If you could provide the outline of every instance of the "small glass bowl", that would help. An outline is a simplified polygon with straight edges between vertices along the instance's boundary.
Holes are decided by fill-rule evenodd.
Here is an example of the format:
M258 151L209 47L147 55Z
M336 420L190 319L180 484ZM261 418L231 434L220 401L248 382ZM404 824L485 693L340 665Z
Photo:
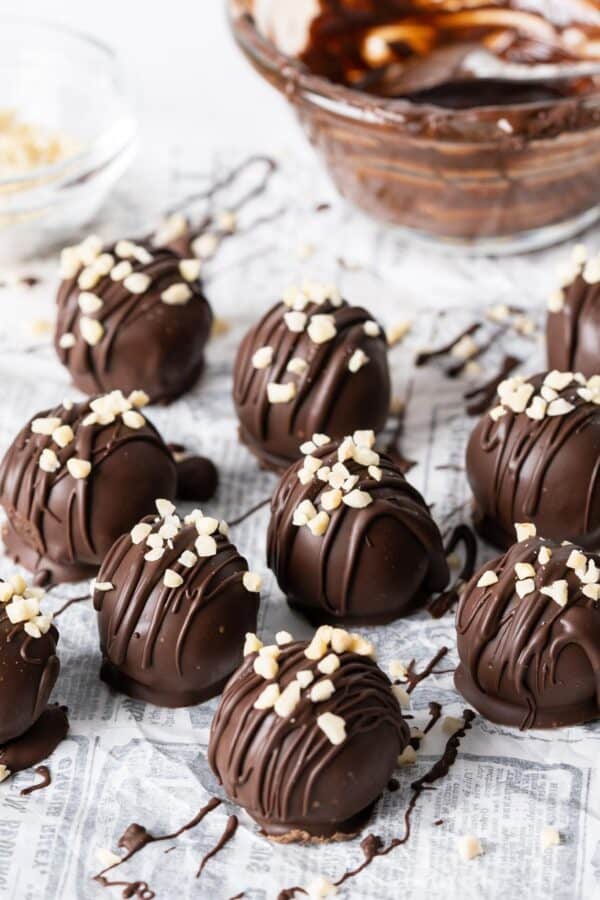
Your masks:
M62 136L75 143L73 154L54 164L31 169L19 176L0 178L0 261L12 263L71 240L94 215L115 183L130 163L135 153L137 129L118 62L112 50L94 39L65 27L43 22L0 16L0 110L12 110L19 122Z
M288 99L340 193L354 205L377 220L399 226L403 233L449 251L496 255L528 251L565 240L600 219L600 88L580 97L560 97L519 104L455 109L401 99L390 100L347 88L310 73L301 63L284 55L256 29L246 0L228 0L229 18L234 37L253 66Z

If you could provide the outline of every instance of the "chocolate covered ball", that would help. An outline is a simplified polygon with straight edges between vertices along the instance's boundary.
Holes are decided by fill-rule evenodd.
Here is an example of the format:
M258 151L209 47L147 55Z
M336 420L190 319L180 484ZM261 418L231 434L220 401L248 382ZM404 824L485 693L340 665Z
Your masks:
M364 308L349 306L334 287L311 283L299 288L288 289L282 299L246 335L239 349L234 370L234 401L239 420L239 438L259 460L263 467L282 471L300 456L298 446L316 432L324 432L338 439L358 428L372 429L377 432L384 428L389 413L390 385L386 338L380 326Z
M549 367L563 371L581 372L588 378L600 373L600 257L588 259L585 247L575 247L572 261L563 274L563 286L554 293L548 302L547 335L547 354Z
M323 625L310 643L294 641L285 631L277 635L279 645L263 646L254 635L247 635L244 663L227 685L211 727L208 751L209 763L230 798L244 808L270 838L287 842L344 839L358 833L368 820L375 803L386 786L409 739L409 731L390 682L373 659L373 645L356 635Z
M4 745L24 735L44 713L59 672L60 665L56 652L58 633L52 622L51 616L42 613L40 602L44 592L38 589L28 587L23 578L17 574L5 582L0 580L0 745ZM0 769L0 780L8 773ZM6 765L0 757L0 765Z
M76 581L93 575L116 538L153 509L157 492L168 498L175 497L176 469L172 456L157 430L139 410L148 398L136 391L127 398L118 390L88 402L63 404L38 414L26 425L13 442L0 465L0 503L8 514L2 533L7 551L14 560L34 572L39 581Z
M484 415L472 433L467 450L467 473L474 497L474 521L479 532L487 540L504 550L512 544L515 522L533 522L539 532L554 540L568 539L594 550L600 545L600 376L586 380L583 375L553 371L527 380L520 376L506 380L499 386L497 404Z
M503 556L487 564L473 577L462 595L457 614L457 642L460 664L455 675L456 687L469 703L490 721L521 728L550 728L580 724L600 717L600 556L587 553L571 544L565 545L536 537L534 526L520 527L520 540Z
M150 241L138 243L124 239L104 250L98 238L91 236L81 244L63 251L61 266L63 278L57 297L58 309L55 344L61 362L68 368L75 386L89 395L120 389L126 393L142 388L153 402L170 402L191 388L200 376L204 366L204 353L212 322L212 313L199 281L200 261L193 259L185 259L168 246L156 246Z
M161 499L156 502L158 515L147 517L119 539L106 556L94 587L94 605L97 611L103 661L100 676L112 687L132 697L167 707L182 707L199 703L218 694L242 658L243 635L255 628L259 603L260 578L249 571L246 561L229 540L226 525L196 510L182 522L169 501Z
M289 468L273 498L268 536L268 562L291 606L304 614L313 622L373 624L385 623L409 613L435 593L444 590L449 580L449 572L440 533L422 497L389 458L373 450L374 432L362 431L332 444L326 435L314 435L312 440L302 447L305 458Z

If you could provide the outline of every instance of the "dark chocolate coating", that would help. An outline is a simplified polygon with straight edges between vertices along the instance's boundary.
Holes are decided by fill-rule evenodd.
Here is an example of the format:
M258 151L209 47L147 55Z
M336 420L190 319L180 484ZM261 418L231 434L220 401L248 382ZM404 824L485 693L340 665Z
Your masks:
M600 283L588 284L580 272L572 283L564 288L562 309L558 312L549 312L547 320L547 354L549 368L564 371L582 372L588 378L600 373Z
M83 421L90 412L89 403L83 402L66 409L62 404L33 418L57 417L74 431L74 439L62 449L49 436L33 434L30 420L13 442L0 465L0 503L6 511L8 519L3 528L3 536L7 551L14 560L39 575L39 580L76 581L93 575L115 540L154 508L154 500L157 495L172 499L176 490L176 472L173 458L155 427L147 420L140 429L128 428L118 416L110 425L84 425ZM65 465L72 457L92 462L90 474L84 479L74 479ZM37 463L44 448L53 449L61 467L53 473L44 472Z
M210 500L216 493L219 481L219 473L213 462L208 457L194 456L189 456L177 462L177 499L198 503Z
M98 582L111 582L115 590L94 593L103 659L101 677L115 689L137 699L172 708L193 705L218 694L241 660L244 633L255 629L260 595L247 591L242 582L248 564L226 537L214 533L218 551L213 557L199 557L191 569L177 561L185 550L193 551L198 532L193 524L182 527L160 560L152 562L143 559L149 548L145 542L133 544L130 534L123 535L108 553L98 576ZM183 577L183 584L175 589L165 586L163 579L166 569L172 569ZM154 534L161 523L153 516L143 520L153 524Z
M157 248L145 242L144 247L153 257L151 262L142 263L133 258L128 259L135 273L142 273L151 277L152 281L148 290L141 295L128 291L123 281L113 281L109 274L101 278L97 285L89 290L102 300L103 307L91 316L103 324L104 334L96 345L91 346L82 338L79 327L81 312L77 303L81 292L77 282L78 275L62 282L57 297L58 306L55 345L60 361L68 368L75 386L88 395L120 389L126 394L142 388L153 402L169 403L193 387L203 370L205 346L209 338L212 321L212 311L203 293L200 281L185 283L192 292L191 299L180 305L168 305L161 300L161 293L171 286L184 281L179 271L180 256L167 247ZM75 335L75 346L65 349L60 347L59 340L66 333ZM116 264L123 261L115 255L115 245L104 251L113 254Z
M297 478L302 462L291 466L284 476L274 497L267 541L268 564L292 607L299 610L313 622L368 624L382 624L406 615L448 585L449 573L440 533L422 497L389 458L380 455L381 480L377 481L369 475L368 470L351 460L344 463L352 475L360 475L356 488L370 493L374 501L364 509L351 508L343 504L331 513L327 532L322 536L314 536L310 530L293 524L294 512L302 501L310 500L318 510L319 497L331 487L316 478L304 486ZM329 467L337 461L337 444L328 444L313 453Z
M20 737L31 728L45 710L60 669L56 648L58 637L58 630L53 626L39 638L33 638L25 632L23 623L12 624L7 615L5 605L0 602L0 746ZM5 762L0 751L0 763ZM15 767L8 766L12 772Z
M575 571L565 565L575 547L537 538L532 538L515 545L503 556L487 564L474 576L462 595L457 614L457 644L460 663L455 675L456 688L487 719L501 724L523 728L550 728L580 724L600 717L600 604L581 593L583 586ZM515 591L516 563L531 563L535 569L535 591L520 599ZM569 597L566 607L561 606L550 597L540 593L540 589L558 580L568 581ZM476 587L485 570L493 570L498 576L498 582L488 587ZM546 566L536 562L541 546L550 547L552 555ZM596 566L600 565L600 556L593 556Z
M315 684L324 677L330 678L336 690L328 700L315 703L309 697L312 685L302 692L301 699L291 716L281 717L272 709L258 710L252 706L269 682L254 672L255 653L249 655L227 685L212 724L208 750L209 763L230 798L243 807L270 837L285 840L338 839L358 832L367 821L375 802L384 790L409 739L409 731L388 679L372 659L349 651L339 655L340 666L332 675L321 676L316 663L303 655L308 643L294 642L281 647L277 680L282 691L300 671L310 669L315 673ZM346 739L339 745L333 745L317 724L317 717L327 712L345 719Z
M27 732L0 748L0 762L12 773L30 768L47 759L66 736L69 728L69 722L66 707L55 704L50 704L44 710Z
M467 448L467 474L474 497L474 521L477 529L485 539L504 550L513 544L515 523L533 522L539 533L556 540L568 539L589 549L598 549L600 545L600 407L578 396L579 384L573 383L560 393L560 397L575 405L575 410L568 414L534 421L524 413L516 414L509 410L496 422L487 412L474 429ZM545 377L540 375L528 380L538 390Z
M300 456L299 445L316 433L324 433L338 439L357 429L383 430L388 416L390 401L390 380L385 333L370 338L364 331L364 324L373 318L364 308L327 301L320 305L310 302L304 310L308 317L324 314L334 316L337 332L333 339L321 344L314 343L306 331L294 333L285 325L284 315L291 310L282 302L277 304L247 333L240 346L234 368L234 401L240 424L239 431L240 439L259 460L262 466L280 472ZM288 403L269 403L266 386L271 382L296 384L296 397ZM272 364L262 369L253 368L252 355L265 345L273 348ZM370 361L354 374L348 370L349 360L357 349L363 350ZM285 370L292 357L308 362L306 370L300 375Z

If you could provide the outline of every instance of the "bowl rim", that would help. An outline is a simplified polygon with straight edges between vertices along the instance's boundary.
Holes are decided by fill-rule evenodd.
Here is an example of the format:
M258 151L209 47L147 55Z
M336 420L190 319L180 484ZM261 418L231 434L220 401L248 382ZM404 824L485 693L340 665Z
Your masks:
M117 156L136 140L137 122L132 110L131 95L127 85L120 56L112 46L91 34L72 26L41 17L15 14L0 14L0 29L10 26L32 27L50 33L59 34L102 53L109 62L118 97L123 101L123 112L114 122L98 133L92 141L77 152L55 163L36 167L21 175L0 177L0 192L13 188L24 196L30 183L32 191L40 187L60 187L61 182L77 180L82 170L94 162L97 156ZM123 132L121 146L112 146L111 137Z
M429 133L433 124L435 139L467 141L478 143L513 141L541 137L553 137L566 131L578 131L590 128L590 124L582 124L594 114L596 128L600 125L600 88L585 95L534 101L520 104L500 104L454 109L430 103L417 102L406 98L385 98L333 82L325 77L310 72L303 63L282 53L273 42L259 31L249 10L247 0L226 0L229 23L235 39L252 61L268 70L277 79L285 80L288 97L303 92L315 103L327 109L336 109L340 114L376 125L391 125L403 127L415 136ZM564 108L569 123L546 134L544 119L546 112ZM498 123L509 120L510 132L505 131ZM578 113L583 122L577 125ZM534 134L530 133L533 122ZM534 133L541 128L542 134Z

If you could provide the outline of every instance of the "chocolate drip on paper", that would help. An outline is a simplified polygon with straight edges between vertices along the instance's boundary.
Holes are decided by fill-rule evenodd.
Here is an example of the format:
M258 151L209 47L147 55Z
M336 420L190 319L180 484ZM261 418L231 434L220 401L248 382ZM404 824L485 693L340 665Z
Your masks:
M416 672L416 663L414 659L409 663L406 679L408 684L407 693L411 694L418 685L432 674L435 674L435 668L447 654L450 648L443 646L430 661L421 672Z
M425 350L418 353L415 359L415 367L421 367L426 365L433 360L444 356L448 355L459 342L466 337L474 335L483 325L479 322L475 322L468 326L449 342L434 350Z
M392 604L386 612L390 620L422 602L430 595L446 587L449 576L439 532L421 495L407 481L390 459L382 455L379 464L383 477L378 481L352 460L345 463L351 474L359 477L356 488L367 492L373 500L366 508L357 510L342 504L331 513L328 527L309 563L318 576L313 601L328 615L342 620L349 615L371 621L369 599L360 610L351 608L355 580L359 575L360 550L380 526L396 534L399 548L403 539L416 542L421 558L418 563L422 572L421 584L414 587L409 595L402 595L401 586L396 589ZM294 555L301 538L300 530L293 522L293 514L301 502L309 500L316 506L321 493L329 489L328 485L316 478L304 485L298 480L299 463L284 476L273 499L272 516L267 539L267 556L269 566L275 573L282 591L306 612L307 608L299 591L304 576ZM337 461L337 448L327 444L313 453L324 465L333 466ZM378 578L376 544L372 557L373 579ZM338 534L347 548L340 559Z
M233 520L229 520L229 526L234 527L241 524L251 517L257 512L272 502L272 497L270 496L262 500Z
M224 831L217 843L203 858L196 874L196 878L199 878L209 860L218 854L229 842L234 836L239 824L237 816L231 815L229 817Z
M39 775L42 780L39 782L25 788L20 791L20 796L27 796L33 793L46 788L50 785L52 781L50 771L47 766L42 765L35 768L35 773Z
M55 705L49 705L39 716L31 727L23 734L9 741L0 747L0 764L5 765L11 773L31 768L48 758L67 735L69 725L66 707Z

